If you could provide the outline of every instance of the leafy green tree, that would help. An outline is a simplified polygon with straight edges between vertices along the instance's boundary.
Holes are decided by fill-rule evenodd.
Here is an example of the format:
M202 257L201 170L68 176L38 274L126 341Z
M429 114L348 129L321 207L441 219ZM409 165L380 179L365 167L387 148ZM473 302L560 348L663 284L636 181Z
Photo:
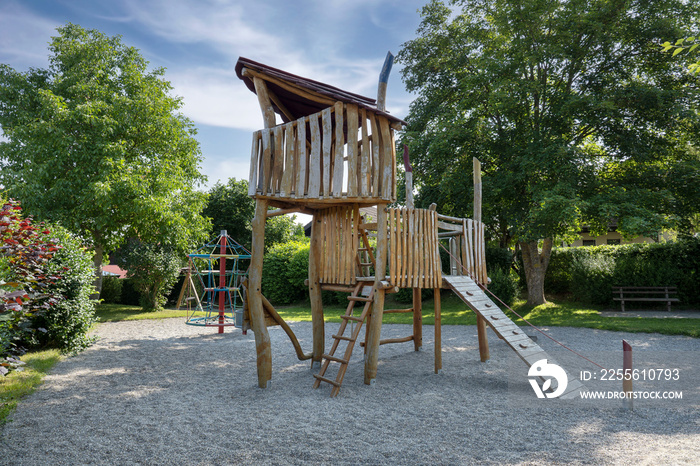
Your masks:
M248 182L244 180L238 180L232 178L225 184L218 182L210 189L206 206L203 211L203 215L212 219L212 236L218 235L221 230L226 230L229 236L250 250L251 246L252 232L251 223L255 209L255 203L248 195ZM303 236L303 228L295 222L295 216L278 216L267 219L265 235L266 250L276 244L285 243L297 237Z
M133 240L122 251L120 264L127 270L127 278L131 279L135 288L141 295L140 304L145 311L155 310L161 310L166 302L168 293L176 282L185 257L173 248L158 244L145 243Z
M199 169L201 155L194 124L180 112L182 100L171 95L171 84L163 78L165 69L146 70L148 64L135 48L122 44L120 37L108 37L96 30L87 30L77 25L67 23L50 42L49 68L19 72L4 64L0 66L0 126L7 141L0 143L0 182L37 218L62 224L68 229L91 239L95 248L94 263L100 288L103 253L118 248L128 237L137 237L144 241L162 242L183 250L205 237L209 226L200 214L205 202L204 194L194 189L205 180Z
M411 149L415 181L420 190L418 204L437 203L441 212L468 217L471 210L471 159L476 156L483 163L484 217L490 235L504 246L516 243L522 251L530 305L545 302L543 283L553 243L578 231L582 222L590 225L595 234L607 230L610 221L616 218L619 231L626 235L648 235L666 228L682 228L697 210L699 165L697 153L699 121L697 83L667 55L658 53L659 38L695 30L700 4L678 0L651 2L610 0L477 0L444 2L433 0L422 9L422 21L416 38L406 43L397 58L404 64L403 78L408 90L419 94L411 106L403 139Z

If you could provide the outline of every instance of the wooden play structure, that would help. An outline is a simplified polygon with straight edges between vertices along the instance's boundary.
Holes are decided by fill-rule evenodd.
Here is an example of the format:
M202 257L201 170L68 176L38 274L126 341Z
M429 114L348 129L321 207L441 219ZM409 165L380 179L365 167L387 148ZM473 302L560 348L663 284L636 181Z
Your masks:
M271 380L271 349L267 326L281 324L293 340L299 359L312 358L312 368L316 368L314 388L325 382L331 386L331 397L338 394L352 353L364 325L366 329L361 345L365 352L364 383L373 384L376 378L380 344L413 342L414 351L422 347L421 289L435 289L435 372L441 371L440 288L452 288L478 316L478 338L481 361L489 359L487 326L504 339L529 366L546 354L515 325L483 292L488 281L485 262L484 226L481 220L481 182L479 161L474 162L475 199L473 220L440 215L433 206L427 210L414 208L410 199L406 208L387 207L396 201L396 154L394 131L402 129L404 122L385 111L384 98L390 60L381 74L377 101L279 70L241 57L236 66L237 75L258 98L265 127L253 133L248 194L257 202L252 225L252 255L248 278L244 328L250 327L256 335L258 385L265 389ZM313 327L313 348L309 355L301 351L292 332L261 293L261 283L266 218L293 212L302 212L313 216L311 232L308 281ZM348 292L349 305L329 350L325 352L325 332L321 290ZM412 313L413 333L403 338L381 340L382 315L395 312ZM413 306L407 309L384 309L385 296L402 288L413 289ZM443 275L439 247L440 241L449 243L451 261L449 273ZM376 219L367 219L359 208L376 206Z

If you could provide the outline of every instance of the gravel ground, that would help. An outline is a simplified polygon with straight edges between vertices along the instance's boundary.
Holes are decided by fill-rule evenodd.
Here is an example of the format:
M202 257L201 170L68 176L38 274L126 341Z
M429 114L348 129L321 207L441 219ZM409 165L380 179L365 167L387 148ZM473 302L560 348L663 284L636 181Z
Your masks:
M363 385L362 352L356 349L339 397L331 399L329 385L313 391L309 363L297 361L291 344L280 327L270 328L273 353L273 377L270 389L256 388L254 334L231 329L219 336L213 329L187 326L179 320L104 323L97 328L99 342L83 353L57 364L40 388L22 402L3 429L0 463L17 465L132 464L361 464L526 464L557 463L633 464L697 464L700 460L700 378L698 374L700 339L567 328L549 328L549 334L607 368L621 368L621 339L627 339L635 349L635 368L679 368L679 382L635 382L635 390L682 390L682 400L636 400L633 412L623 410L621 400L538 400L527 380L527 368L512 351L490 331L491 361L480 363L475 326L443 326L443 373L433 372L433 327L424 327L424 351L414 352L411 343L381 346L378 379L374 386ZM558 347L540 334L538 342L570 372L591 371L588 389L619 391L622 383L601 381L599 368ZM306 352L311 348L311 324L291 323ZM381 337L404 336L410 332L409 326L384 325ZM338 327L330 323L325 330L328 338Z

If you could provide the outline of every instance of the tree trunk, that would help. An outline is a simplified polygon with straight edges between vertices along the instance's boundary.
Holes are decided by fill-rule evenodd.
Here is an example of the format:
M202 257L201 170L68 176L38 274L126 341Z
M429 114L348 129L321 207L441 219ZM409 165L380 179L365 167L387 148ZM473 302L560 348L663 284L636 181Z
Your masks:
M104 253L104 247L96 242L95 245L95 253L93 259L94 266L95 270L95 277L94 286L97 292L93 294L91 296L92 299L98 299L101 291L102 285L102 265Z
M538 241L523 242L519 242L522 253L524 269L526 278L528 295L527 305L536 305L545 304L546 300L544 294L544 283L545 275L551 255L552 245L552 238L544 238L541 252L538 247Z

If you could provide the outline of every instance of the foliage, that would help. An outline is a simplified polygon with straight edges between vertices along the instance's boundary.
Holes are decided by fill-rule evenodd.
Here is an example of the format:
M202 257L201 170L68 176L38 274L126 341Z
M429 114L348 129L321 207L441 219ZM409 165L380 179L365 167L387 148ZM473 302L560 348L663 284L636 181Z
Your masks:
M212 219L212 234L216 235L222 230L226 230L229 235L249 250L251 249L252 230L251 224L255 211L255 201L248 196L248 182L244 180L238 180L232 178L225 184L218 182L209 190L206 206L203 211L203 215ZM304 236L302 227L295 222L295 216L278 216L266 220L265 241L265 248L268 252L274 245L288 242L296 238Z
M442 213L464 217L470 213L472 156L482 160L484 212L489 235L505 247L516 241L527 255L525 267L531 300L544 302L541 285L548 262L548 241L572 235L585 223L595 232L606 230L610 221L617 218L619 230L629 236L652 234L666 228L687 229L700 207L700 162L697 151L700 122L697 84L670 56L658 53L651 44L682 31L694 31L700 3L675 0L660 2L626 2L615 0L488 0L452 1L449 5L433 0L422 9L422 21L415 39L405 43L397 59L405 65L402 74L408 90L418 94L407 117L408 127L401 139L411 150L415 184L419 191L415 204L425 206L435 201Z
M100 301L104 303L117 304L121 303L124 280L117 277L108 276L103 278L102 287L100 294Z
M508 269L504 270L499 268L492 268L488 273L491 282L488 286L489 291L499 298L503 302L508 305L512 304L519 295L519 278L516 272Z
M22 209L17 201L9 200L0 207L0 255L3 259L1 270L3 275L0 285L0 348L3 352L0 356L8 354L21 354L27 346L37 344L36 333L47 330L33 325L33 320L44 315L53 306L58 302L58 297L51 288L60 277L48 264L59 248L50 237L51 232L40 223L38 228L33 225L31 218L22 218L21 213Z
M95 319L95 300L90 298L94 291L94 272L91 252L85 249L82 240L58 225L50 225L51 236L61 247L54 255L49 264L49 272L61 277L47 288L57 298L57 302L41 315L33 318L35 328L45 328L46 332L38 334L39 346L56 348L65 353L75 353L88 347L95 340L87 335Z
M109 37L95 30L86 30L72 23L58 28L58 34L50 43L49 68L18 72L6 64L0 65L0 124L6 140L0 143L0 181L33 214L45 220L60 223L71 231L89 237L95 245L95 264L99 269L103 252L114 249L131 237L139 237L142 241L165 242L184 251L207 236L208 224L199 214L204 205L205 195L194 188L205 180L198 170L202 159L193 123L180 113L182 100L170 94L172 87L164 78L164 69L147 70L148 63L135 48L122 44L120 37Z
M639 244L570 248L557 248L553 251L549 277L544 285L549 293L572 293L575 299L596 304L612 304L612 286L676 286L682 304L700 304L700 238L689 238L680 241L669 243Z
M269 252L265 255L262 280L262 292L272 304L289 304L303 299L308 294L308 288L303 285L308 276L309 240L299 240L275 245L270 248Z
M175 249L159 244L151 244L132 240L121 255L121 266L127 271L127 278L131 279L135 288L141 295L140 304L144 310L162 310L167 300L166 298L172 287L176 283L182 264L182 257Z
M690 55L700 44L700 38L696 38L691 36L691 37L678 39L673 45L668 40L661 45L663 53L673 50L672 55L674 57L683 51L687 50ZM700 59L694 63L692 63L687 67L691 73L698 74L700 73Z

